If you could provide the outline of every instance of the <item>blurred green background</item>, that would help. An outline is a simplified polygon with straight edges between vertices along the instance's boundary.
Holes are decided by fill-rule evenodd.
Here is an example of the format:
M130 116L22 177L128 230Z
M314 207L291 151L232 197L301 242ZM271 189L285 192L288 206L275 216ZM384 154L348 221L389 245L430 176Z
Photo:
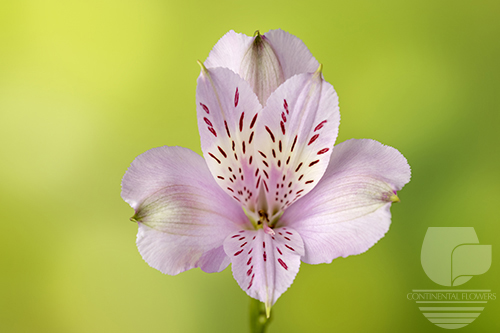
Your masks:
M136 225L128 220L134 211L120 198L120 180L132 160L147 149L164 145L180 145L200 152L195 110L196 80L200 70L195 60L205 60L216 41L230 29L250 35L256 30L283 29L301 38L324 67L324 76L339 92L342 118L338 143L351 138L372 138L401 150L412 167L412 180L400 193L401 203L393 206L393 224L387 236L365 254L315 266L303 264L295 282L274 306L270 332L443 332L424 318L414 302L405 298L412 289L439 288L424 274L420 262L421 245L428 226L474 226L481 243L493 245L493 262L490 271L469 281L464 288L500 290L499 220L500 2L496 0L460 1L427 0L335 1L186 1L122 0L50 1L0 0L0 132L2 229L0 235L0 332L246 332L249 299L233 279L229 268L218 274L206 274L198 269L169 277L147 266L135 247ZM480 317L461 332L499 332L500 300L489 302Z

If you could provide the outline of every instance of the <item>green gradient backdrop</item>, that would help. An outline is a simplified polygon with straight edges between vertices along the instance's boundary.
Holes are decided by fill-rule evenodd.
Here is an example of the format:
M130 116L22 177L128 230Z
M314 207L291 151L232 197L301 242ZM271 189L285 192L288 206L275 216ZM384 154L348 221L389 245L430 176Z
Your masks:
M493 244L493 263L488 273L471 279L464 287L500 290L499 179L500 2L496 0L462 1L360 1L218 1L35 1L0 1L0 132L2 229L0 235L0 332L246 332L248 298L232 278L230 268L219 274L206 274L197 269L172 277L152 269L142 260L135 247L136 225L128 221L133 211L120 197L120 180L131 161L142 152L161 145L181 145L201 153L195 115L195 89L199 68L195 60L204 60L217 40L230 29L249 34L279 27L300 37L324 66L324 76L339 92L342 118L338 143L351 138L372 138L401 150L413 168L413 179L400 194L401 203L393 206L393 224L387 236L365 254L337 260L328 265L303 265L293 285L275 304L270 332L444 332L427 321L406 295L411 289L439 287L427 278L420 265L420 247L428 226L474 226L482 244ZM498 332L500 300L490 302L481 316L460 332Z

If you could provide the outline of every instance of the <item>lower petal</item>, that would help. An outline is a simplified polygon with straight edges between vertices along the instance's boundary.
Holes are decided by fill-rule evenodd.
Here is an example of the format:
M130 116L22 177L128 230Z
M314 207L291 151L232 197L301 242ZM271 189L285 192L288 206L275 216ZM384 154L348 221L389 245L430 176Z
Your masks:
M410 180L410 169L405 158L395 149L371 140L350 140L334 147L328 167L322 179L313 190L286 210L278 223L292 227L300 233L304 242L305 254L301 261L312 264L327 263L340 256L344 257L364 252L376 243L388 230L391 222L390 205L399 200L395 192L400 189Z
M285 292L292 283L299 269L300 263L300 258L304 253L303 241L297 231L287 227L264 231L264 229L254 230L243 230L230 234L224 242L224 249L232 264L233 275L239 285L248 295L265 303L268 310L274 304L281 294Z
M133 220L139 222L139 229L137 237L137 245L140 253L148 264L164 273L173 275L198 266L206 272L215 272L223 270L229 263L222 246L227 235L244 227L248 220L240 206L219 188L213 179L203 158L188 149L177 147L162 147L149 150L135 159L122 180L122 198L136 210Z

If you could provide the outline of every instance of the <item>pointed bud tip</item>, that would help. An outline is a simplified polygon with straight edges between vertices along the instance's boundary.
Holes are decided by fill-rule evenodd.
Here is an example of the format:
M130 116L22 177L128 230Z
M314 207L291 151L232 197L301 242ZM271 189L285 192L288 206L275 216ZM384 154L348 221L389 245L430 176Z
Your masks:
M260 37L261 35L259 30L256 30L254 33L253 37Z
M207 69L201 61L197 60L197 62L200 67L202 71L202 73L207 74L208 74L208 70Z
M315 73L313 74L321 74L323 69L323 65L321 64L320 63Z
M271 308L271 304L268 304L267 301L265 305L266 307L266 316L268 320L270 317Z
M394 194L390 196L389 199L392 203L400 202L400 201L399 197L395 194Z

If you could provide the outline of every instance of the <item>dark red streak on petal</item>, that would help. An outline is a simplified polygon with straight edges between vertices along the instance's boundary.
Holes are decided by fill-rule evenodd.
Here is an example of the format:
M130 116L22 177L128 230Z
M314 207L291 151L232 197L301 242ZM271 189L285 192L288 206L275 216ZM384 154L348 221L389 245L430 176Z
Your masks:
M297 135L296 135L293 142L291 149L291 152L293 152L297 139Z
M243 249L239 251L234 254L234 256L237 256L243 252Z
M239 95L238 86L236 89L234 100L235 107L237 107L239 100Z
M239 122L239 126L240 132L242 132L243 126L244 112L242 112Z
M219 165L220 163L221 165L221 161L211 153L208 153L210 157L211 157L217 161Z
M321 149L321 150L317 152L317 155L320 155L325 153L329 151L329 148L323 148L325 149Z
M289 245L285 244L285 248L286 247L291 250L295 252L294 248L290 247Z
M203 118L206 124L212 127L213 127L212 123L211 122L208 118L205 117Z
M252 286L255 274L256 273L254 273L251 278L250 282L247 288L248 289L250 289L251 285Z
M285 270L289 269L288 268L287 266L282 259L279 258L278 261Z
M273 142L275 142L275 138L273 133L272 132L267 125L266 127L265 125L265 128L269 134Z
M287 119L284 112L283 111L281 115L284 123L285 121L286 123Z
M249 139L249 143L250 145L253 139L254 133L253 131L250 135Z
M250 129L252 129L255 124L258 114L255 114L255 115L252 120L250 125Z
M319 136L319 134L316 134L312 137L311 138L308 144L309 145L311 145L315 140L316 142L316 140Z
M227 155L223 149L219 146L218 147L218 148L220 152L223 156L225 158L227 158Z
M316 160L312 162L309 164L309 167L311 167L319 162L319 160Z
M313 130L316 131L317 131L323 127L326 122L327 124L327 120L325 120L323 121L317 125L315 129Z
M231 137L229 129L227 123L226 119L224 122L226 131L229 138L230 137Z
M285 127L284 122L280 121L282 122L280 122L281 128L283 135L285 135Z
M217 134L214 128L212 127L207 127L210 132L216 137L217 137Z
M202 107L207 114L209 114L209 110L207 106L205 104L201 103L200 102L200 106L202 106Z

